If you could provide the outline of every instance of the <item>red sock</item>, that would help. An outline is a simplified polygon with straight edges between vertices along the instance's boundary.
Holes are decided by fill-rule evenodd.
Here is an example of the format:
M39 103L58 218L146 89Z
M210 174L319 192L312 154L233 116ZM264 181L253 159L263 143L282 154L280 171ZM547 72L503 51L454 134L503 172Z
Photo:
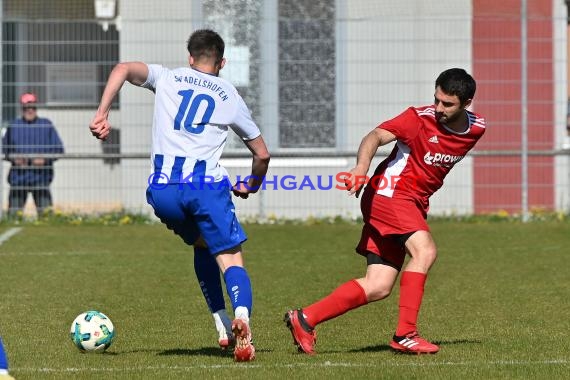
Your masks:
M351 280L341 285L337 288L329 295L313 304L303 309L303 313L306 321L310 326L314 327L318 324L341 315L348 311L367 304L367 298L364 290L356 280Z
M426 281L427 275L423 273L404 271L401 276L400 283L399 317L396 333L397 336L403 336L412 332L417 331L417 320L424 292L424 286Z

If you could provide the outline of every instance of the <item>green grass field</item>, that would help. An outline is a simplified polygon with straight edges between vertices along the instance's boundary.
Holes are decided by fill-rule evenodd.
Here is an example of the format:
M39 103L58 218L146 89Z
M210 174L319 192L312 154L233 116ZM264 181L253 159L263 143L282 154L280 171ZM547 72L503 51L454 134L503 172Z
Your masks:
M570 224L551 222L522 224L501 222L478 223L434 221L431 228L439 247L439 258L430 275L419 322L422 335L442 345L438 355L416 356L393 354L387 345L396 325L398 289L388 299L360 308L318 327L317 356L297 354L282 319L286 309L306 305L331 292L338 284L365 273L365 261L353 252L361 227L345 223L313 225L246 225L250 240L245 244L246 262L254 288L253 329L258 358L252 363L234 363L231 355L219 353L215 331L193 273L192 251L162 225L88 226L53 225L47 226L23 225L21 231L0 245L0 331L8 352L12 374L18 379L271 379L275 378L306 379L566 379L570 377ZM67 335L76 314L89 309L99 309L111 317L118 335L110 349L103 355L80 354ZM11 226L2 226L3 233Z

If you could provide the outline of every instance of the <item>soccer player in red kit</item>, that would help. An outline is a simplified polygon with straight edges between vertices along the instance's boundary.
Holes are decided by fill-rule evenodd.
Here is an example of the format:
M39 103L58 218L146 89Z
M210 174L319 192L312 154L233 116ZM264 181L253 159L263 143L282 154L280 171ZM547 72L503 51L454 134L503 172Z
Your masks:
M368 303L384 299L390 294L403 265L407 253L410 257L400 277L400 292L398 325L389 346L396 351L421 354L438 352L440 347L420 337L417 327L417 320L423 296L428 271L435 261L437 250L426 221L430 196L442 186L444 178L454 165L459 162L484 134L485 122L483 118L467 109L471 104L476 88L475 80L464 69L452 68L441 73L435 81L434 105L409 108L396 117L381 124L363 138L358 151L356 165L348 174L345 181L348 192L357 196L362 188L372 160L379 147L395 141L395 145L389 156L379 164L372 178L364 189L361 203L364 225L356 251L367 259L367 269L364 277L349 281L341 285L326 297L306 307L287 311L284 319L299 350L308 354L314 354L317 325Z

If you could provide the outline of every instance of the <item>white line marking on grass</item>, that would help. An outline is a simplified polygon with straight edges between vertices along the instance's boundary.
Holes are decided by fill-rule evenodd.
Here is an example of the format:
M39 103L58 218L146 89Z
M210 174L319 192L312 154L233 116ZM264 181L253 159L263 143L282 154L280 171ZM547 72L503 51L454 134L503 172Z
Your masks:
M0 235L0 245L7 241L12 237L21 231L23 229L20 227L14 227L9 229Z
M294 363L270 364L266 365L262 364L244 364L242 365L236 364L202 365L188 366L147 366L115 368L49 368L11 367L12 372L41 373L69 373L102 372L118 372L163 371L174 371L176 372L209 369L228 369L243 368L250 369L279 368L303 368L334 367L357 368L375 368L398 367L426 367L449 366L470 366L493 365L501 366L538 365L565 365L570 364L570 360L566 359L551 359L553 360L533 361L516 360L482 361L438 362L424 363L420 362L404 363L394 363L384 362L379 364L375 363L358 363L336 362L327 361L320 363Z

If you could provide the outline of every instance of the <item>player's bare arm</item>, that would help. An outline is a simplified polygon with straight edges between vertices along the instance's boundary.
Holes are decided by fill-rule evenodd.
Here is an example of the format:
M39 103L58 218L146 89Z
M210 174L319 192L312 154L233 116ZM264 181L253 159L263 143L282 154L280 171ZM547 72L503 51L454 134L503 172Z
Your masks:
M267 172L270 159L270 155L262 136L261 135L251 140L245 141L245 144L253 155L252 162L252 167L251 174L248 180L247 184L237 183L232 190L235 195L240 197L246 199L250 193L254 193L258 191Z
M376 153L378 148L396 140L396 136L392 133L381 128L375 128L364 137L359 147L357 155L357 162L355 167L349 171L350 175L345 181L346 187L350 195L356 194L357 197L366 182L366 176L373 158Z
M112 71L109 77L96 113L89 126L91 132L96 138L104 140L108 136L110 129L110 125L108 121L108 116L113 100L122 87L125 81L138 86L144 84L148 76L148 69L147 65L141 62L124 62L116 65Z

